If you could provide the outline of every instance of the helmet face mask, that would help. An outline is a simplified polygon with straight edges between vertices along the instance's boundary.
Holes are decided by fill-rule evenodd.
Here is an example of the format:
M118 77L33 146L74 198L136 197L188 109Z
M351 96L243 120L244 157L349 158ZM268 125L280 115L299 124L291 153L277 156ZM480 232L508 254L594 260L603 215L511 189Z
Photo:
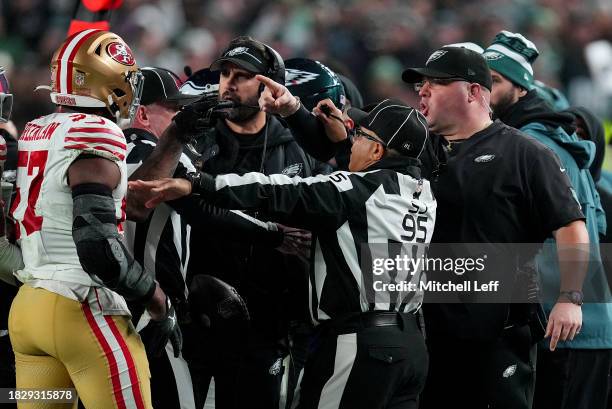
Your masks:
M286 75L285 85L293 95L298 96L304 106L310 111L323 99L330 98L339 109L343 109L346 101L344 88L339 78L333 71L323 64L318 61L304 58L294 58L285 61Z
M99 30L91 29L79 32L65 40L54 54L51 63L51 99L55 104L75 107L92 108L106 108L111 116L117 120L132 120L139 104L144 79L137 66L129 46L118 36L112 33Z
M144 85L144 75L139 71L130 71L126 74L126 78L132 89L132 94L133 96L131 101L127 101L127 95L123 97L122 101L117 100L115 102L118 106L122 104L129 104L127 111L128 116L127 118L130 122L134 119L137 110L140 104L140 102Z
M5 123L9 121L11 116L12 107L13 101L13 95L11 94L0 93L0 123Z
M5 123L10 120L13 102L13 95L9 91L9 84L3 67L0 67L0 123Z

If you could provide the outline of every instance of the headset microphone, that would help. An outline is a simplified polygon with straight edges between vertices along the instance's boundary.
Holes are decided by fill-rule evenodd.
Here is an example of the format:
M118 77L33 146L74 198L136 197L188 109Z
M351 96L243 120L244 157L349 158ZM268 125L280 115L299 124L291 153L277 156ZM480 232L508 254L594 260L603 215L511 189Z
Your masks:
M231 100L220 100L214 108L214 110L226 109L230 108L234 108L238 106L240 106L240 104L235 102Z

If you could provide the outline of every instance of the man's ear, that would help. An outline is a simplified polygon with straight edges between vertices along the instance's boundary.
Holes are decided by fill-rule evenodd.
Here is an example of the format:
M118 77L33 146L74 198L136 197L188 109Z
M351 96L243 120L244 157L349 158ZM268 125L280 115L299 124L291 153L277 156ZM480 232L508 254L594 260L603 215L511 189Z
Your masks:
M346 117L343 122L344 122L345 127L348 129L354 129L355 125L354 121L349 117Z
M480 85L473 83L469 84L468 91L468 102L479 101L480 99L479 95L481 95Z
M149 122L148 116L148 112L146 106L140 105L137 110L136 115L136 120L142 124L146 126Z
M380 143L371 143L372 147L370 152L371 156L372 159L377 161L381 159L383 157L385 149Z

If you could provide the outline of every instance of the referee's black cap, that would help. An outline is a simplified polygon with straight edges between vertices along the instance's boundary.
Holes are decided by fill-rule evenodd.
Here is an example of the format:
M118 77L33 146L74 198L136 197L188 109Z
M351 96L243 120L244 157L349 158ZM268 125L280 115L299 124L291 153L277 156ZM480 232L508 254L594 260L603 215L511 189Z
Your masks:
M428 137L428 127L426 119L419 111L400 100L396 99L385 99L374 107L364 116L360 113L357 123L360 126L374 132L387 148L394 149L404 155L417 158L421 155ZM349 110L349 114L352 118L357 119L356 110Z
M147 105L155 103L173 103L179 106L186 105L201 98L201 95L192 95L183 93L180 89L181 81L178 76L171 71L163 68L155 67L143 67L141 71L144 77L144 82L142 94L140 101L141 105Z

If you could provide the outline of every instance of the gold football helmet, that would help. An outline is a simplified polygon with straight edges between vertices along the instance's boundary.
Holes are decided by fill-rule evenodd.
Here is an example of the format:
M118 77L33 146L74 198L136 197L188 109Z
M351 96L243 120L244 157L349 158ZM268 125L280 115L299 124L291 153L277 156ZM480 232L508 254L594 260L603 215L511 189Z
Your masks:
M111 32L94 29L89 29L74 34L66 39L53 56L51 62L51 99L54 104L67 106L107 108L117 121L124 119L132 120L138 107L144 81L129 46L117 35Z

